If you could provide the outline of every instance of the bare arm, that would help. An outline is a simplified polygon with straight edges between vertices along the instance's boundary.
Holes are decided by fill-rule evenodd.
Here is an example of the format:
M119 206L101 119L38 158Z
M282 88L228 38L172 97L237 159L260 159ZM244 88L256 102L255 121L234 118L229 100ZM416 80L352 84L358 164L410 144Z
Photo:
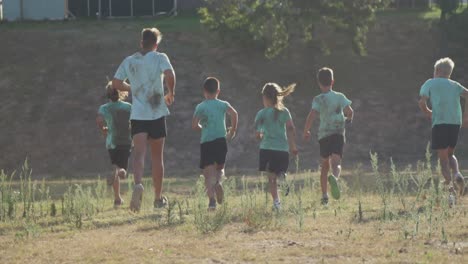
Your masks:
M419 107L424 114L429 118L432 118L432 111L428 108L427 103L427 101L429 98L425 96L422 96L419 101Z
M131 90L131 88L130 84L126 83L125 81L114 78L112 81L112 87L117 90L121 91L125 91L130 92Z
M238 124L238 114L236 110L231 106L229 106L227 110L227 112L230 116L231 118L231 126L228 133L228 139L232 140L233 139L235 138Z
M463 127L468 127L468 89L464 88L464 89L461 96L465 99L464 109L463 118Z
M172 70L168 70L164 71L164 76L165 84L168 90L168 94L165 97L166 103L167 105L171 105L174 103L175 93L175 87L176 81L175 72Z
M307 118L304 129L303 136L304 140L308 141L309 140L310 140L311 135L310 130L313 124L314 120L315 120L318 113L316 110L311 110Z
M461 95L463 98L468 99L468 89L464 88L464 89Z
M263 139L263 132L264 132L262 127L264 120L263 122L263 117L261 116L261 112L257 113L257 114L255 118L255 138L260 141Z
M289 120L286 125L287 130L287 134L289 146L291 154L296 155L298 154L298 152L296 144L296 129L294 124L292 120Z
M347 119L348 120L352 121L354 116L354 112L351 106L348 106L344 108L344 114Z
M201 131L202 128L199 122L200 122L199 117L198 119L195 115L192 120L192 129L195 131Z
M105 135L107 134L107 129L105 121L102 115L98 114L97 118L96 119L96 123L100 131Z

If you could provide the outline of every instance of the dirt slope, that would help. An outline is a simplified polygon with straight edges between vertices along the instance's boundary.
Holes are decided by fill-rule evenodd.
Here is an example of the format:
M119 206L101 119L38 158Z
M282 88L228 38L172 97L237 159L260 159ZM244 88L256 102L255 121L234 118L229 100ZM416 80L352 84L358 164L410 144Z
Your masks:
M190 130L190 121L195 105L202 100L200 86L205 76L214 75L222 80L222 96L240 111L239 137L230 145L229 168L256 169L257 145L252 134L252 125L255 114L261 107L260 88L266 81L274 81L284 85L293 82L298 82L298 92L286 101L301 132L313 96L319 93L314 77L317 67L327 65L335 68L336 88L349 96L356 111L355 121L348 131L348 144L345 155L349 162L367 160L369 150L378 151L387 157L394 156L399 161L422 158L429 135L430 124L418 112L416 102L420 85L431 76L433 62L436 57L435 41L427 22L384 19L379 20L369 37L368 57L357 57L339 49L327 57L319 57L310 50L268 61L256 50L220 44L208 33L191 30L187 32L167 32L160 49L170 56L178 77L176 104L171 108L172 114L168 121L169 134L166 151L166 165L169 173L196 173L198 157L198 135ZM0 25L0 167L12 171L28 156L36 175L53 175L57 176L86 175L106 172L109 167L103 138L99 136L94 124L95 114L99 105L105 103L103 93L106 76L112 76L122 59L137 49L140 27L158 24L149 20L136 22L122 20L99 22L81 22L27 26ZM308 144L301 143L301 168L317 168L318 145L315 141ZM468 61L459 59L454 78L468 84ZM468 149L468 141L461 139L460 152Z

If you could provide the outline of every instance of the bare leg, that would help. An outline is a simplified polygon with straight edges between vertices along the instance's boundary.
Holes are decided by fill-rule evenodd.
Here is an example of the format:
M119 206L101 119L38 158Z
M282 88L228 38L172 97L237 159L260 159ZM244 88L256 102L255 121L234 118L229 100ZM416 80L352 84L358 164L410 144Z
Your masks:
M216 200L218 204L222 204L224 200L224 190L222 184L223 179L225 175L224 164L220 164L222 165L216 165L215 174L215 183L213 188L216 196Z
M330 167L330 163L328 158L324 159L325 158L322 158L321 167L321 175L320 179L322 192L322 195L328 197L327 186L327 178L329 171Z
M216 168L216 182L220 183L221 184L223 179L225 175L225 171L224 166L225 168L224 164L220 165L217 165Z
M277 175L273 173L269 173L269 179L270 191L273 199L275 203L280 202L278 191L277 176Z
M216 170L215 165L209 165L204 168L203 172L205 180L205 185L207 196L208 196L210 200L215 198L214 184L216 183Z
M445 181L445 185L449 185L451 181L450 164L448 153L448 149L444 149L442 150L437 150L439 159L440 161L442 175L444 176Z
M341 173L341 158L340 156L336 154L332 154L330 161L333 174L336 178L339 178Z
M462 174L460 173L458 160L454 154L454 149L450 148L449 147L448 153L450 164L452 171L454 187L458 190L459 195L462 196L464 195L465 185L465 181Z
M455 155L454 154L454 149L450 148L448 150L448 154L451 170L452 168L452 173L455 174L460 173L458 161Z
M114 200L117 201L121 201L120 190L120 178L118 177L118 173L120 168L116 167L115 172L115 177L113 185L114 195Z
M155 197L156 200L161 200L162 196L162 186L164 175L164 171L163 152L164 148L165 138L155 139L150 139L151 150L152 170L152 174Z
M145 133L138 133L140 134L136 134L133 138L134 145L133 156L133 160L134 180L135 184L141 184L143 176L145 159L147 147L147 139L148 135Z

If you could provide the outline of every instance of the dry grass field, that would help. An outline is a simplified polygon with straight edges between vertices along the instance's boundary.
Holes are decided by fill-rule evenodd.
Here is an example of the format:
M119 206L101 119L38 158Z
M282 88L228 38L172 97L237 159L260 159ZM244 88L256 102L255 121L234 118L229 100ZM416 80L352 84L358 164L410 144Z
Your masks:
M130 213L128 205L116 210L111 207L111 192L103 185L103 181L59 182L37 182L25 180L19 183L2 182L2 205L0 229L0 263L7 263L271 263L464 263L468 248L468 223L466 198L460 198L457 206L449 209L445 193L426 182L434 175L421 163L420 167L413 169L365 172L358 167L345 173L342 182L343 195L341 200L332 202L326 207L320 205L318 172L303 172L289 175L289 181L296 187L287 197L283 197L283 209L278 212L272 210L270 197L266 190L266 178L259 176L231 176L225 183L227 201L214 212L207 212L207 202L201 182L196 177L179 179L168 178L165 185L166 193L171 202L168 208L155 211L152 207L151 183L147 180L142 210L139 214ZM27 201L22 200L22 193L13 191L12 197L17 196L13 212L8 212L8 189L17 190L22 188ZM131 193L124 189L124 200L129 201ZM131 183L123 183L126 188L131 187ZM51 196L43 196L44 190L46 194L55 193ZM390 179L396 184L388 184Z

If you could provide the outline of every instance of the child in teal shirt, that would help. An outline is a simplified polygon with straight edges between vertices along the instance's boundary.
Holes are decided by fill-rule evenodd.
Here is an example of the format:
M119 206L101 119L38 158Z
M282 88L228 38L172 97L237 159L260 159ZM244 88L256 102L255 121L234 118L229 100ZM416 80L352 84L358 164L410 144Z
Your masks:
M222 186L222 180L224 173L227 151L228 151L226 138L230 140L234 138L236 133L237 127L238 115L236 111L228 102L219 100L220 88L219 80L210 76L204 83L204 95L206 99L196 107L192 122L192 128L197 131L201 131L201 141L200 150L201 154L200 161L200 167L203 171L206 189L209 200L209 210L216 210L216 202L222 204L224 194ZM231 119L231 128L227 132L225 119L226 113L230 115Z
M283 90L277 83L267 83L262 90L264 108L258 112L255 119L256 137L260 140L259 169L260 171L269 173L269 178L270 190L273 200L273 205L274 209L279 210L281 206L280 198L278 192L278 178L284 181L289 165L289 154L297 155L297 150L295 138L295 127L290 112L283 104L283 98L291 94L295 89L295 84L291 85ZM289 191L286 187L286 196Z
M419 102L420 109L432 120L432 149L437 151L443 175L445 179L445 184L449 190L449 206L455 205L456 199L456 194L453 186L450 186L453 176L455 185L457 186L462 196L464 189L464 179L459 169L458 161L454 154L457 143L461 125L468 122L468 108L465 106L464 122L462 122L462 111L460 101L460 96L468 98L468 90L457 82L449 80L454 67L454 62L449 58L445 58L437 61L434 67L434 78L425 82L420 91L421 98ZM431 102L432 110L428 108L427 103L428 99Z
M328 175L328 180L331 186L332 196L336 199L340 199L340 190L337 181L341 173L341 164L345 139L345 121L353 119L353 110L351 107L351 101L347 99L343 93L336 92L332 89L334 83L333 70L328 68L323 68L318 71L317 78L322 93L314 98L312 104L312 108L307 118L304 130L304 140L309 141L311 136L310 130L315 119L318 115L320 119L320 124L318 134L320 149L320 154L322 158L321 165L321 174L322 204L327 206L329 198L327 190L327 176L331 166L333 175Z
M98 116L96 120L98 127L106 137L106 147L108 150L111 162L115 167L115 171L114 174L107 177L108 184L113 186L115 199L114 200L114 206L117 207L122 205L123 201L120 195L120 179L124 179L127 175L128 161L131 149L130 120L131 104L122 101L127 96L127 92L120 92L117 90L112 88L112 84L110 81L106 87L106 92L109 102L101 106L98 111Z

